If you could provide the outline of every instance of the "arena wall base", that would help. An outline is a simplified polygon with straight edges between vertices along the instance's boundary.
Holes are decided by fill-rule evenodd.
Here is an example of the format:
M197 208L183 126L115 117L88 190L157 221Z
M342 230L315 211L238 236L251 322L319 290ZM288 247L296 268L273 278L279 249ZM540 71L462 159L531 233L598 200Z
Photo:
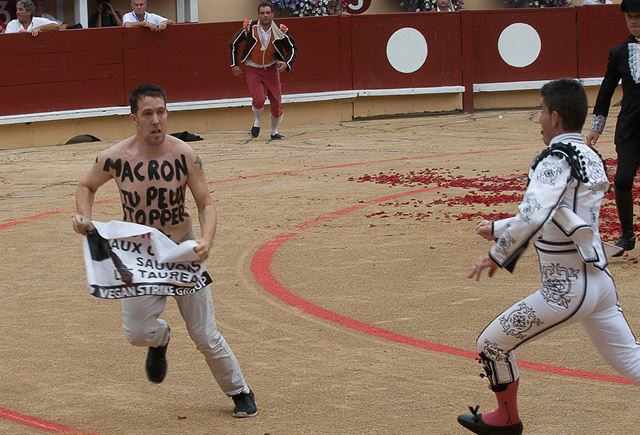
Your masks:
M281 129L285 132L287 125L322 124L332 124L367 118L462 111L463 93L444 93L440 94L378 96L361 96L331 100L299 102L285 102L285 116ZM75 136L85 134L92 135L104 141L122 140L135 132L128 115L114 115L19 123L0 125L0 150L56 145L63 144ZM220 131L249 131L253 118L247 101L240 106L185 110L170 110L169 132L188 131L197 134L208 134ZM538 89L508 91L474 92L475 107L479 110L498 110L538 108L540 100ZM590 107L594 104L599 87L586 85ZM623 97L619 88L613 98L614 105ZM264 119L268 128L269 117L267 104Z

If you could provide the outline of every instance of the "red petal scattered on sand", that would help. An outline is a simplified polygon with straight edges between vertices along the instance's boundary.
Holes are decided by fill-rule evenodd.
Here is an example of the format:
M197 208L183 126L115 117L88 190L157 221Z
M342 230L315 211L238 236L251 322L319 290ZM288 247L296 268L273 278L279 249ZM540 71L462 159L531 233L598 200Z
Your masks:
M439 186L447 188L461 188L468 192L460 196L449 196L444 192L440 192L441 198L428 202L412 198L408 201L395 201L379 204L382 207L394 207L409 206L415 209L423 207L427 208L437 205L453 208L462 206L458 213L442 213L434 218L448 221L477 221L483 219L494 220L506 218L517 212L516 207L521 201L527 182L526 174L512 174L506 177L483 175L490 171L477 171L480 175L471 178L460 175L454 175L451 170L427 168L420 171L411 171L406 174L396 173L372 175L366 174L356 179L350 177L350 181L363 182L370 182L392 186L414 187ZM606 194L602 204L600 218L600 234L605 241L614 241L618 238L620 229L612 190ZM432 215L419 212L414 213L396 212L393 216L401 218L413 218L419 222ZM611 185L613 186L613 175L617 161L608 158L605 162L607 166ZM640 207L640 180L636 179L633 188L634 203ZM496 212L491 206L510 204L514 206L512 212ZM367 218L373 217L390 218L383 210L366 215ZM640 233L640 214L637 215L634 229ZM476 206L480 211L468 212ZM628 259L637 264L638 258Z

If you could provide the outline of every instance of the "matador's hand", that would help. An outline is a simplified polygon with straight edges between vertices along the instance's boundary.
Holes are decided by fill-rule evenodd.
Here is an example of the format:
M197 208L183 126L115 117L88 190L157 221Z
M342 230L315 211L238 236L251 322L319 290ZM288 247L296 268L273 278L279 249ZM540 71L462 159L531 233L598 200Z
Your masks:
M483 220L476 225L476 233L483 238L492 241L496 239L492 233L492 222L488 220Z
M467 276L470 279L475 278L478 282L480 278L484 269L488 269L488 277L492 277L499 266L492 260L488 254L484 254L486 255L481 256L477 262L469 269Z

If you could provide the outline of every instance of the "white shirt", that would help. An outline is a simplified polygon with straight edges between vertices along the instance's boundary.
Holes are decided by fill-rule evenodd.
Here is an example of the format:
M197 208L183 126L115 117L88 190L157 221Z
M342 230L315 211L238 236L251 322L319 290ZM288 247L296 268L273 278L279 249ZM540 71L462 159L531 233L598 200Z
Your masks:
M597 0L584 0L583 2L583 6L592 5L602 5L603 3L601 1ZM609 4L613 4L611 0L606 0L604 4Z
M62 21L53 16L52 15L45 12L40 16L43 18L45 18L58 24L62 24Z
M32 17L32 20L29 26L25 30L20 22L16 18L8 23L5 30L5 33L18 33L22 31L31 32L35 28L43 26L49 24L58 24L55 22L42 17Z
M158 25L167 20L167 19L159 15L153 13L145 12L143 22L149 22L155 25ZM137 17L134 11L127 13L122 17L123 24L129 22L135 23L137 22L141 22Z

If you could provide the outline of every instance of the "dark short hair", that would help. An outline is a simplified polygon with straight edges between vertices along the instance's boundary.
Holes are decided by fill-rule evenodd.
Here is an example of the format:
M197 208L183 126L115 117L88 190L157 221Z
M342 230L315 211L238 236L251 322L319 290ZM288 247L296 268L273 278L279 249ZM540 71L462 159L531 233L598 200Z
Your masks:
M131 92L129 96L129 103L131 110L131 114L136 114L138 109L138 103L141 98L147 96L151 97L162 98L166 104L167 97L166 92L163 88L158 85L150 83L146 83L136 86Z
M259 3L257 11L259 12L261 8L265 7L269 7L273 13L274 8L272 3L268 1L263 1Z
M580 132L584 125L588 110L588 105L586 93L583 86L576 80L570 79L559 79L547 83L540 89L540 94L545 105L550 112L556 111L560 116L564 130L568 132Z

